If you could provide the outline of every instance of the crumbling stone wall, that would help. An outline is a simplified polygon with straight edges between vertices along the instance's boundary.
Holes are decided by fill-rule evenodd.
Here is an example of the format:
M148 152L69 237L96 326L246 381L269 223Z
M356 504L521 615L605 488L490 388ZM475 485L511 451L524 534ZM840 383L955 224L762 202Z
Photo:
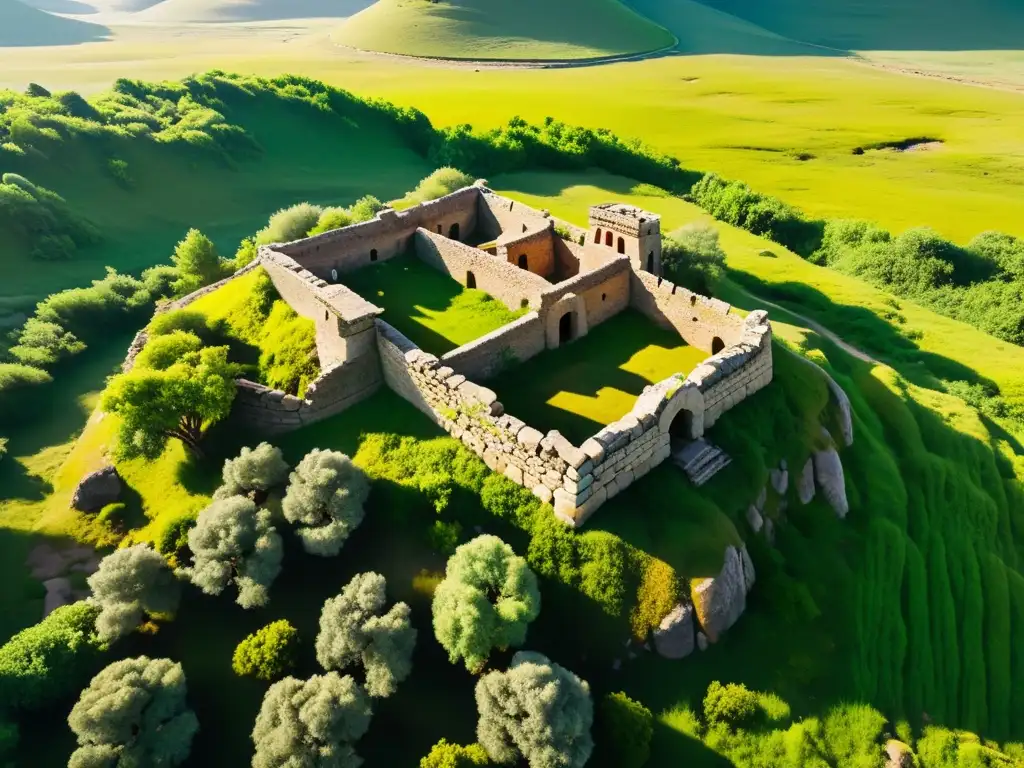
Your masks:
M590 272L584 272L545 290L541 298L541 315L549 329L549 348L558 347L557 334L558 320L565 311L577 311L580 316L577 321L581 324L575 337L581 337L592 327L608 319L627 307L630 301L629 260L624 256L617 256L608 259L600 266Z
M517 320L445 354L441 359L442 363L454 369L458 373L475 380L485 380L493 377L510 367L525 361L538 354L546 348L545 328L538 313L534 311L527 314Z
M737 343L708 358L688 375L687 381L696 385L703 394L705 403L705 427L710 428L724 412L730 409L770 383L773 375L772 352L772 334L766 312L758 310L750 313L743 322L742 331Z
M633 271L631 275L630 304L662 327L674 329L687 344L709 352L717 352L715 339L719 339L723 348L738 343L744 327L743 320L738 316L730 314L730 306L722 301L697 294L645 271Z
M517 233L523 233L548 226L550 218L546 211L539 211L527 205L496 194L487 188L481 180L479 189L481 190L477 203L477 236L481 241L497 239L502 234L511 235Z
M574 242L567 241L556 235L553 240L554 264L554 272L549 282L555 283L572 278L579 274L581 270L581 263L585 257L585 248Z
M415 241L416 256L463 285L467 285L467 274L472 272L476 287L505 303L510 309L517 310L523 308L523 302L534 308L539 308L541 295L550 285L547 281L529 271L520 269L483 251L422 229L417 231Z
M552 222L549 218L543 227L535 227L522 234L500 237L497 241L496 256L514 266L525 269L552 282L556 281L555 239L559 239L553 233ZM522 265L525 256L525 266Z

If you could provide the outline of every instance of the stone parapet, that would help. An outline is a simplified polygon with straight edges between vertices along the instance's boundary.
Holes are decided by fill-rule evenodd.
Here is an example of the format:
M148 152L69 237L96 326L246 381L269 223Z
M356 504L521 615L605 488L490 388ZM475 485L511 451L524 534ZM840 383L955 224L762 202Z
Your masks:
M512 366L530 359L546 348L545 327L538 314L534 311L473 341L447 353L441 357L441 362L468 378L485 380L491 378Z

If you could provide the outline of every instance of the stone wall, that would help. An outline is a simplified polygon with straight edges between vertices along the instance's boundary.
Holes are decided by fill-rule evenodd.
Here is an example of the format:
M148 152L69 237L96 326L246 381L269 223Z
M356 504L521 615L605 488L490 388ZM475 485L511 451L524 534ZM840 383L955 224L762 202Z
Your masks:
M555 257L555 246L554 242L557 238L552 230L550 220L547 220L547 225L542 228L534 228L525 233L509 237L503 236L497 239L496 256L514 266L525 269L554 283L557 279L556 274L557 263ZM521 262L525 256L525 267Z
M467 378L485 380L498 374L509 366L524 362L543 351L546 347L544 324L535 310L484 336L447 353L440 358L442 362Z
M573 242L567 241L556 235L553 241L554 247L555 269L551 283L559 282L574 277L580 273L582 261L585 257L585 248Z
M715 339L719 339L724 348L739 342L744 328L743 319L730 313L730 305L715 299L702 296L647 272L634 270L631 274L630 305L663 327L674 329L690 345L709 352L717 352Z
M463 285L467 284L468 273L472 272L477 288L500 300L513 310L521 309L524 301L533 308L539 308L541 295L550 285L546 280L526 270L521 269L485 252L423 229L416 231L415 248L417 257Z
M479 239L490 240L496 239L503 234L512 235L548 226L549 217L546 212L537 210L527 205L496 194L485 187L481 187L482 192L477 203L477 234Z

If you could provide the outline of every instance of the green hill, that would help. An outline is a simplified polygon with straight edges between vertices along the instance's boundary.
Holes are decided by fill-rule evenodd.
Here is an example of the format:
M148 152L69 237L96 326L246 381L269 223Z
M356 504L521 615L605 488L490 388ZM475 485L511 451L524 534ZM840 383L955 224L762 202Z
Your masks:
M674 39L670 33L615 0L562 0L558 2L526 0L516 3L497 3L492 0L452 0L444 3L427 0L379 0L346 22L333 36L337 42L360 49L409 55L474 59L574 59L651 51L671 45Z
M105 39L109 32L104 26L56 16L25 4L17 0L0 0L0 47L10 46L15 47L57 45L68 45Z
M245 0L241 3L236 0L162 0L136 14L133 18L142 21L160 23L246 22L306 18L344 18L354 15L371 4L372 0Z

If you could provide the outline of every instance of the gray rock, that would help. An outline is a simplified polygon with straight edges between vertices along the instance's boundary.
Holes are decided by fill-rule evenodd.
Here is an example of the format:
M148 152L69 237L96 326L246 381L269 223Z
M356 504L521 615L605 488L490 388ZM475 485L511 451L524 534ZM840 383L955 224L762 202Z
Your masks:
M839 518L845 518L849 511L849 506L846 493L844 473L840 458L834 446L824 450L815 452L813 456L815 478L826 499Z
M757 498L755 502L755 508L760 512L764 510L764 507L767 500L767 488L762 487Z
M702 632L698 632L696 640L697 642L697 646L700 651L705 651L708 646L708 639L706 635Z
M775 539L775 527L773 521L768 517L764 522L764 535L765 539L770 545L774 545Z
M760 513L754 505L750 505L747 510L746 517L748 523L753 531L756 533L760 532L764 524L764 521Z
M782 469L772 469L769 474L769 478L772 488L781 496L787 492L789 484L789 477L788 470Z
M70 581L66 578L53 578L43 582L43 585L46 589L46 594L44 598L44 603L43 616L44 618L58 608L70 604L72 597L72 590Z
M815 494L814 471L813 458L808 458L796 481L796 491L801 504L807 505L813 499Z
M121 493L121 481L115 468L108 465L84 477L75 490L72 500L72 506L76 509L87 512L98 511L108 504L116 502L119 498Z
M668 659L682 659L693 652L695 640L694 631L694 611L692 605L680 603L668 614L663 618L659 626L653 633L654 645L659 655Z
M745 547L738 548L729 545L726 549L722 569L716 577L703 580L691 589L694 606L699 623L710 642L716 642L724 631L728 630L738 619L746 609L746 595L755 580L753 566Z

